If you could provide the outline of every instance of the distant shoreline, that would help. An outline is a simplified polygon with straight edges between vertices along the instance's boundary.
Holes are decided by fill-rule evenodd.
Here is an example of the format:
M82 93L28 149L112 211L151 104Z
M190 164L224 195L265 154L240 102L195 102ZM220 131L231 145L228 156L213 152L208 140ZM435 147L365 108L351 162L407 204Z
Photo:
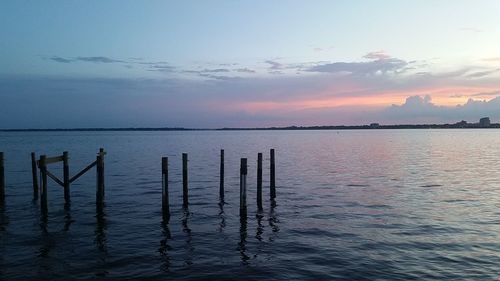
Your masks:
M27 129L0 129L0 132L67 132L85 132L108 131L255 131L259 130L263 131L274 130L367 130L390 129L473 129L496 128L500 128L500 123L495 123L488 126L482 127L477 124L469 124L465 126L456 124L431 124L409 125L379 125L375 126L371 125L358 125L348 126L344 125L332 126L296 126L278 127L234 128L210 128L206 129L198 128L169 127L149 128L80 128L63 128Z

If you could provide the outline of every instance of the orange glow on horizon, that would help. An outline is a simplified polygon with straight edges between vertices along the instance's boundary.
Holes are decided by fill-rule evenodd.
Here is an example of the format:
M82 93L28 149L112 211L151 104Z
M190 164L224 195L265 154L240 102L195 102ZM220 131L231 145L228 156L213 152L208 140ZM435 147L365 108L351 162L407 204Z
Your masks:
M463 105L471 98L478 100L491 100L496 96L471 96L479 93L497 91L499 87L439 87L437 88L424 88L412 90L400 91L387 91L378 93L374 93L368 96L356 96L336 97L334 94L340 92L336 89L331 90L330 97L322 98L311 98L309 99L299 98L295 100L243 102L232 104L225 104L223 109L240 110L252 113L256 113L262 111L276 110L277 111L288 111L344 107L355 107L378 108L390 106L394 104L401 105L405 103L406 99L410 96L424 96L429 95L432 99L432 103L438 106L452 106ZM327 96L329 92L324 92L327 94L319 95L316 92L314 95L308 94L304 94L304 96Z

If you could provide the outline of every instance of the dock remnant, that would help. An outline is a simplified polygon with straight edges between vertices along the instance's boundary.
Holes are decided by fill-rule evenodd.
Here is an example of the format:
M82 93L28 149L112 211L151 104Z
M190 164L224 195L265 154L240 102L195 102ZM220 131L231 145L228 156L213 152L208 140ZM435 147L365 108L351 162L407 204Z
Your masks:
M1 200L0 204L5 198L5 183L4 164L4 153L2 152L0 152L0 202Z
M220 177L219 193L219 197L221 202L225 201L224 200L224 160L224 149L221 149L220 152L220 172L219 179Z
M275 176L275 151L276 150L272 149L270 151L270 197L272 200L276 198Z
M74 176L70 178L69 159L69 154L66 150L61 156L48 157L45 155L41 155L39 161L33 161L35 158L35 153L31 152L32 162L32 167L33 189L34 198L36 201L38 194L38 186L36 172L36 168L37 166L40 172L41 190L41 210L45 215L47 212L47 199L48 187L47 178L49 177L58 184L63 187L65 203L70 204L70 184L83 175L96 165L96 176L97 180L96 195L96 204L98 207L102 205L104 197L104 155L107 153L101 147L95 161L90 164L79 172ZM48 164L63 162L63 179L62 181L48 170Z
M186 208L188 207L188 154L186 153L182 153L182 162L183 182L183 207Z
M162 209L163 219L165 223L168 223L170 216L169 196L168 167L168 157L162 157Z
M263 209L262 206L262 162L263 156L262 158L262 153L258 153L257 164L257 204L258 210L262 210Z
M246 217L247 213L246 196L246 189L247 181L246 183L247 169L247 158L241 158L240 165L240 217Z
M101 207L103 203L104 199L105 190L104 179L104 157L105 153L103 148L100 148L100 149L95 161L96 165L97 186L96 191L96 203L98 207Z
M37 200L39 195L39 189L37 173L37 167L36 156L35 152L31 152L31 161L32 171L33 189L33 200Z

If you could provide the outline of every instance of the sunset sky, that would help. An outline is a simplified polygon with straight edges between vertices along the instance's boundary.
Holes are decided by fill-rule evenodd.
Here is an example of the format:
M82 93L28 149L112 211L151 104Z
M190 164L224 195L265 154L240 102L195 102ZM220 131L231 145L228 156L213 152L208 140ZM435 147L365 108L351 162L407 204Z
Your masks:
M500 0L459 1L212 1L6 1L0 1L0 128L144 127L192 127L197 128L359 124L378 122L382 124L477 122L480 117L489 116L493 122L500 122Z

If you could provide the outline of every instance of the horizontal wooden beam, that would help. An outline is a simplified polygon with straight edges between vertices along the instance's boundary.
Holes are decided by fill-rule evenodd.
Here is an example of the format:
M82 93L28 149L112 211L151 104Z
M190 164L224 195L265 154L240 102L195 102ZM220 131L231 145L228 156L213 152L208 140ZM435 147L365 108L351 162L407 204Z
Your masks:
M46 159L45 163L47 164L56 163L62 161L63 161L63 157L62 155L60 156L50 157L46 158Z
M63 157L62 155L60 156L50 157L46 158L45 163L47 165L52 163L56 163L62 161L63 161ZM36 163L37 166L40 167L40 160L37 160Z

